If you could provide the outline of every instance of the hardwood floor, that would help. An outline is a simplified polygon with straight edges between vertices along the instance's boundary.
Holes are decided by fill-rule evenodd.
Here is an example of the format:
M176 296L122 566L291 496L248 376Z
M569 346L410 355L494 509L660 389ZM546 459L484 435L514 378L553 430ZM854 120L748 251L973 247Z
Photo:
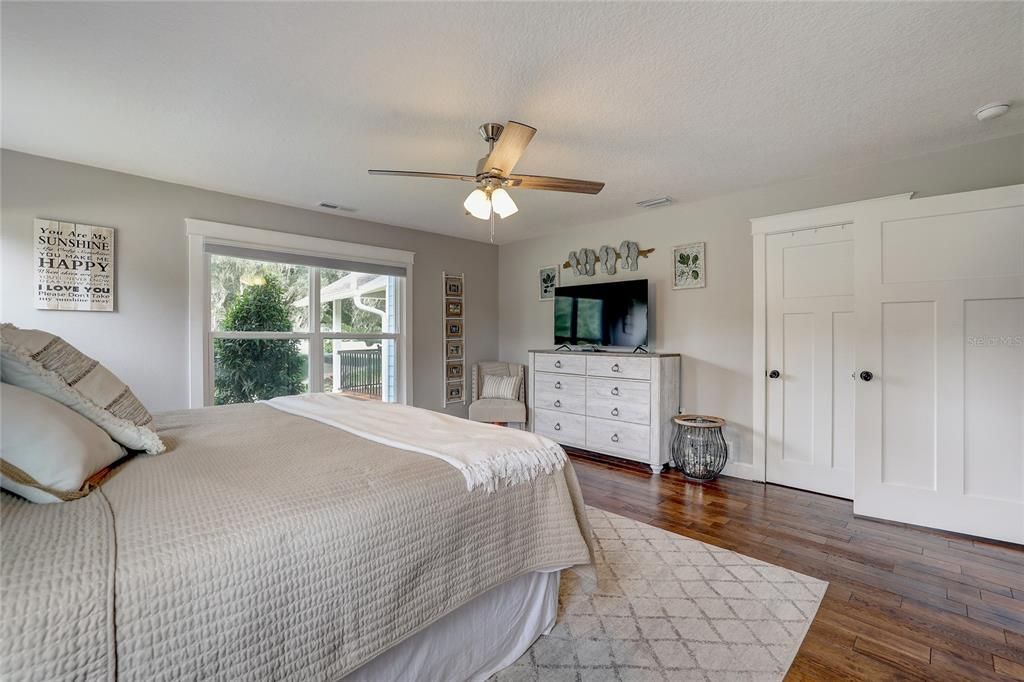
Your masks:
M1024 547L978 540L963 536L854 517L850 501L727 477L705 485L688 482L674 470L654 477L646 467L569 449L587 504L828 581L830 586L787 678L791 680L830 680L835 679L1024 680Z

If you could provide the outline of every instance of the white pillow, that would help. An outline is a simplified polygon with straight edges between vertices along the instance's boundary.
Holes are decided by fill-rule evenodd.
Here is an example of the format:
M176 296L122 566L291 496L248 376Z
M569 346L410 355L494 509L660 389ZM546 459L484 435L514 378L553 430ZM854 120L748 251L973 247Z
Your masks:
M521 377L517 376L508 376L486 375L483 378L483 384L481 394L481 399L493 398L511 400L518 400Z
M165 448L158 435L147 426L153 418L125 383L97 361L85 355L59 337L39 330L25 330L5 322L0 328L0 373L3 381L41 394L71 408L104 430L116 441L132 450L143 450L152 454L163 452Z
M37 503L49 503L67 501L84 496L93 488L86 481L124 456L125 451L102 430L83 416L47 397L3 382L0 389L0 487Z

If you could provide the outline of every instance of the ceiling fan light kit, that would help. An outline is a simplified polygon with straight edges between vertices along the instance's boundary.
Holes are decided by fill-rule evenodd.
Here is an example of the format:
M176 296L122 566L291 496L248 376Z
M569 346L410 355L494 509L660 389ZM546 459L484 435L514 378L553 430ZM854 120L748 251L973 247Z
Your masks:
M481 220L490 220L492 243L494 239L494 215L504 219L518 212L518 208L506 188L530 189L590 194L598 194L605 183L544 176L512 175L512 171L536 132L535 128L510 120L506 126L496 123L484 123L479 128L479 133L489 145L489 153L478 162L475 176L429 172L384 170L371 169L367 172L372 175L390 175L408 177L421 177L475 182L477 186L464 201L464 207L469 214Z
M483 190L479 189L474 189L465 200L464 207L470 214L479 219L486 220L490 218L491 214L491 203L489 198Z

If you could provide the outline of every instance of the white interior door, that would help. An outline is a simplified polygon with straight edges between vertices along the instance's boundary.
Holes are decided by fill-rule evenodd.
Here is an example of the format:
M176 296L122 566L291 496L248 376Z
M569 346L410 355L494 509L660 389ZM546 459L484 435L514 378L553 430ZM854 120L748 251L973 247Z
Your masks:
M853 378L856 335L854 289L854 230L846 225L769 235L766 240L766 344L768 373L766 403L766 481L851 499L854 491L854 417L855 383Z
M858 371L873 373L856 383L856 513L1020 543L1024 541L1024 185L910 201L870 211L856 226Z

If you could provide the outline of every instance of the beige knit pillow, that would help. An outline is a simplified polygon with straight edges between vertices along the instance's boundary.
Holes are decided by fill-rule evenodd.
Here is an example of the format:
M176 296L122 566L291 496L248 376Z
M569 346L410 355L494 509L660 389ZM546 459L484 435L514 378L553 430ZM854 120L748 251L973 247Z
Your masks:
M6 322L0 328L0 371L3 381L36 392L60 402L93 422L109 434L111 438L132 450L141 450L153 454L163 452L166 448L156 433L148 426L153 418L124 382L98 362L82 353L61 338L43 331L21 329Z

